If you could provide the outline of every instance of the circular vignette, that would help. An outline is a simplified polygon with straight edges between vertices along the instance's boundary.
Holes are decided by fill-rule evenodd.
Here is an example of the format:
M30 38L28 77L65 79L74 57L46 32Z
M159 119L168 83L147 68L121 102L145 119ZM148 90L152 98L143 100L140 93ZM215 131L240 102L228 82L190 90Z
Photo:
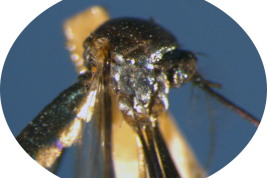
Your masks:
M256 135L258 135L259 132L261 131L261 128L264 123L264 121L260 127L259 130L257 131L257 134L255 135L255 138L253 138L253 141L254 141L254 139L256 140L255 138L256 138ZM57 95L60 92L60 90L55 91L55 95ZM180 39L179 35L177 37L179 39L180 42L184 42L185 40L182 40ZM185 48L187 48L187 49L192 49L187 46L187 43L185 42L186 45ZM61 44L61 46L59 46L59 48L63 48L63 43ZM227 171L228 172L228 177L229 177L229 174L232 175L233 175L232 172L229 173L229 172ZM20 168L23 165L23 163L21 163L19 164ZM218 174L221 174L221 172L224 172L224 169L222 171L218 172ZM258 147L257 150L262 148L263 146ZM241 163L244 163L245 161L241 161L240 163L237 164L241 164ZM161 21L162 25L165 25L163 21ZM245 174L244 177L246 177L248 175L248 173ZM28 171L25 171L26 172L25 175L27 175ZM33 7L32 1L30 4ZM251 159L254 159L256 157L254 156ZM238 156L238 160L240 156L242 156L243 153L240 156ZM15 163L15 160L13 159L13 161L12 162ZM252 171L251 175L252 173L255 174L255 172ZM232 165L227 166L225 169ZM250 152L249 155L253 155ZM263 157L260 154L259 157ZM6 124L1 124L1 126ZM259 166L257 166L257 168L260 167L260 165ZM30 163L33 161L29 160L30 161ZM67 56L67 52L66 52L66 56ZM24 158L20 158L24 160ZM166 27L168 30L169 28L167 28L167 26ZM39 174L41 173L38 171ZM172 32L173 32L173 29L172 29ZM70 82L73 82L73 81L70 81ZM13 138L13 141L14 141L14 138ZM13 151L13 154L14 154L14 151ZM244 157L247 158L247 156ZM9 160L10 160L10 157L9 157ZM244 166L247 166L247 165L244 165ZM245 168L242 166L242 168ZM36 175L36 174L33 174L33 175ZM262 174L259 174L259 175L262 175ZM217 175L214 175L214 176L217 176ZM254 177L257 177L257 176L254 176ZM59 29L60 31L61 29ZM264 57L262 56L262 58ZM68 60L67 58L66 60ZM49 99L50 101L51 99ZM8 130L7 132L9 132ZM5 154L6 152L4 152ZM14 169L15 166L13 168ZM234 169L236 169L236 167ZM240 176L240 174L238 174ZM218 175L219 177L220 175ZM251 8L248 8L251 9ZM5 134L2 134L5 135ZM248 144L251 145L251 144ZM12 146L13 149L13 146ZM8 161L5 161L8 162ZM241 173L241 172L238 172ZM231 6L233 6L231 5ZM63 33L62 34L63 35ZM258 45L256 44L256 45ZM27 164L29 164L27 163ZM13 165L11 164L11 165ZM34 169L34 170L36 170ZM247 169L247 170L249 170ZM15 172L13 171L13 172ZM259 173L257 172L257 173ZM22 175L20 174L20 175ZM89 6L90 6L90 5ZM12 7L12 6L11 6ZM81 10L82 10L82 9ZM112 10L111 10L112 11ZM113 10L114 11L114 10ZM114 12L113 12L114 13ZM2 15L2 14L1 14ZM70 14L71 15L71 14ZM246 30L246 29L245 29ZM178 34L178 33L177 34ZM9 40L8 40L9 41ZM260 51L260 50L259 50ZM23 119L23 118L22 118ZM262 135L262 134L261 135ZM12 140L12 139L11 140ZM261 144L261 143L260 143ZM12 144L11 144L12 145ZM248 147L249 148L249 147ZM247 149L247 148L246 148ZM254 149L255 150L255 149ZM253 154L254 155L254 154ZM25 156L25 155L24 155ZM27 156L27 155L26 155ZM233 162L234 163L234 162ZM25 164L25 163L24 163ZM232 164L232 163L231 163ZM27 167L27 166L26 167ZM238 166L239 167L239 166ZM24 169L23 169L24 170ZM12 172L12 171L11 172ZM213 176L212 176L213 177Z

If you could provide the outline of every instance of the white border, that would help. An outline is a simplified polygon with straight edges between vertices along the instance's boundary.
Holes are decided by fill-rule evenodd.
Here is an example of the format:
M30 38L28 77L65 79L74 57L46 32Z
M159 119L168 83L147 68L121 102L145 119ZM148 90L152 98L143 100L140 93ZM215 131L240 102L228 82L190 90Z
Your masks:
M1 1L0 4L0 40L1 38L0 47L0 70L2 75L2 70L4 62L11 47L16 39L26 26L40 14L47 9L58 2L60 0L48 0L44 1L28 0L18 1L20 0L10 0L6 1ZM9 177L48 178L57 178L57 177L39 165L32 159L26 158L29 157L19 146L9 128L4 117L2 110L2 106L0 103L0 135L1 139L0 154L0 177Z
M266 44L267 38L266 34L267 30L266 23L266 17L267 17L265 1L259 0L242 1L234 0L208 0L208 2L219 8L227 14L239 24L245 31L249 36L253 42L257 49L263 61L266 70L267 63ZM240 178L238 177L247 178L266 178L267 176L267 166L266 162L267 158L267 129L266 112L265 112L261 123L259 128L251 141L245 149L240 153L236 159L235 159L224 168L216 173L209 178Z
M15 40L24 28L36 17L45 10L60 1L58 0L48 0L44 1L28 0L20 1L18 0L0 1L0 20L1 24L0 33L0 37L1 41L0 45L0 68L1 72L6 57L11 47ZM267 40L266 35L267 29L265 24L267 13L264 4L265 1L256 0L252 1L222 0L209 0L209 2L218 7L232 17L247 33L253 41L259 52L265 67L267 58L266 49L266 45ZM266 165L267 155L267 142L265 136L267 136L267 128L266 113L264 119L254 137L250 143L242 153L233 161L222 170L210 177L211 178L234 178L238 177L247 178L255 177L259 178L263 177L267 177ZM0 173L0 177L24 177L35 178L37 174L39 178L57 177L46 171L30 159L26 159L27 155L23 154L23 150L17 149L18 145L8 127L3 115L2 109L0 109L0 135L1 139L0 156L0 164L1 169ZM26 169L30 164L31 170Z

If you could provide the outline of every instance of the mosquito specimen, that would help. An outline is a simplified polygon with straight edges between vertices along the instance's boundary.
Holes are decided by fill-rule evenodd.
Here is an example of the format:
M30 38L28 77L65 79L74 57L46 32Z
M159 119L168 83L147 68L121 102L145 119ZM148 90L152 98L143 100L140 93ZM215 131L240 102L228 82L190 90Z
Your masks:
M237 113L242 117L258 127L259 121L252 116L211 89L218 85L204 79L196 70L197 58L193 52L180 49L176 38L168 31L155 22L136 18L121 18L109 20L105 11L99 7L94 7L66 21L65 30L68 42L68 47L72 54L71 57L79 74L78 81L73 85L64 91L38 114L36 118L17 136L17 140L26 152L40 164L47 169L52 171L56 169L61 154L64 149L74 144L78 145L80 152L80 168L83 175L77 175L77 177L135 177L166 178L205 177L206 175L195 159L189 147L180 135L167 112L168 106L168 100L167 96L170 87L177 88L181 87L184 83L191 82L203 90L217 100ZM95 137L92 143L93 150L88 159L84 157L84 142L90 134ZM88 133L86 124L94 123L94 131ZM178 157L173 152L182 150ZM94 20L98 21L95 26L91 25ZM124 132L116 133L123 128ZM83 43L84 49L80 48ZM173 144L178 142L178 146Z

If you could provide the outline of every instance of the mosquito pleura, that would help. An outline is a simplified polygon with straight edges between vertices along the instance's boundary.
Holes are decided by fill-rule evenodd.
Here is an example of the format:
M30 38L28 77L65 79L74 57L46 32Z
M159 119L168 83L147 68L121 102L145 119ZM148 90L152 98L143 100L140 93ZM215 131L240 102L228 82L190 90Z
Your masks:
M168 106L168 93L170 88L178 88L190 81L221 103L235 111L242 117L258 127L259 121L236 105L212 90L213 87L218 85L206 80L196 71L197 57L193 52L180 49L179 44L176 39L170 32L151 20L146 20L135 18L120 18L109 20L105 16L93 30L84 33L78 32L82 28L84 32L87 27L79 26L80 21L73 23L73 19L68 20L65 30L68 42L68 47L71 52L77 70L79 74L78 80L75 84L64 91L38 114L36 118L17 136L17 140L26 152L40 164L48 170L54 170L58 163L63 149L75 144L82 147L83 138L86 133L84 124L94 123L96 132L95 153L102 153L102 162L98 161L99 157L94 156L85 162L90 166L85 166L85 171L90 170L86 177L120 177L181 178L190 177L194 178L206 176L191 150L178 131L167 112ZM89 16L92 11L102 17L105 12L101 7L93 7L79 16ZM79 41L83 41L84 53L80 48ZM95 171L97 164L102 164L99 172ZM89 28L90 21L80 23ZM125 130L117 135L117 129ZM181 152L178 156L175 152L182 148Z

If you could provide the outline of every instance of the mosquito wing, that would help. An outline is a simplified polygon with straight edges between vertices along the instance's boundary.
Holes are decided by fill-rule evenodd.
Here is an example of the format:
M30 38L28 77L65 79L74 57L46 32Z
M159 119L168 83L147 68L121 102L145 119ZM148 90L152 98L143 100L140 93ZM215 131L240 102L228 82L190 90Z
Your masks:
M81 136L82 124L85 122L89 122L94 108L93 107L95 103L95 98L97 91L94 89L97 84L93 77L90 74L86 73L79 77L79 81L64 91L38 114L36 118L18 135L16 139L26 152L42 166L51 171L54 169L56 163L64 148L69 147L74 143L78 141Z
M112 149L111 144L112 142L111 137L112 121L111 100L111 96L107 82L109 77L107 70L104 69L95 76L97 76L94 80L96 84L93 90L97 91L96 92L92 115L90 123L86 123L82 129L81 139L76 150L76 165L75 163L76 171L76 177L96 177L98 178L105 177L114 178L114 171L112 157Z

